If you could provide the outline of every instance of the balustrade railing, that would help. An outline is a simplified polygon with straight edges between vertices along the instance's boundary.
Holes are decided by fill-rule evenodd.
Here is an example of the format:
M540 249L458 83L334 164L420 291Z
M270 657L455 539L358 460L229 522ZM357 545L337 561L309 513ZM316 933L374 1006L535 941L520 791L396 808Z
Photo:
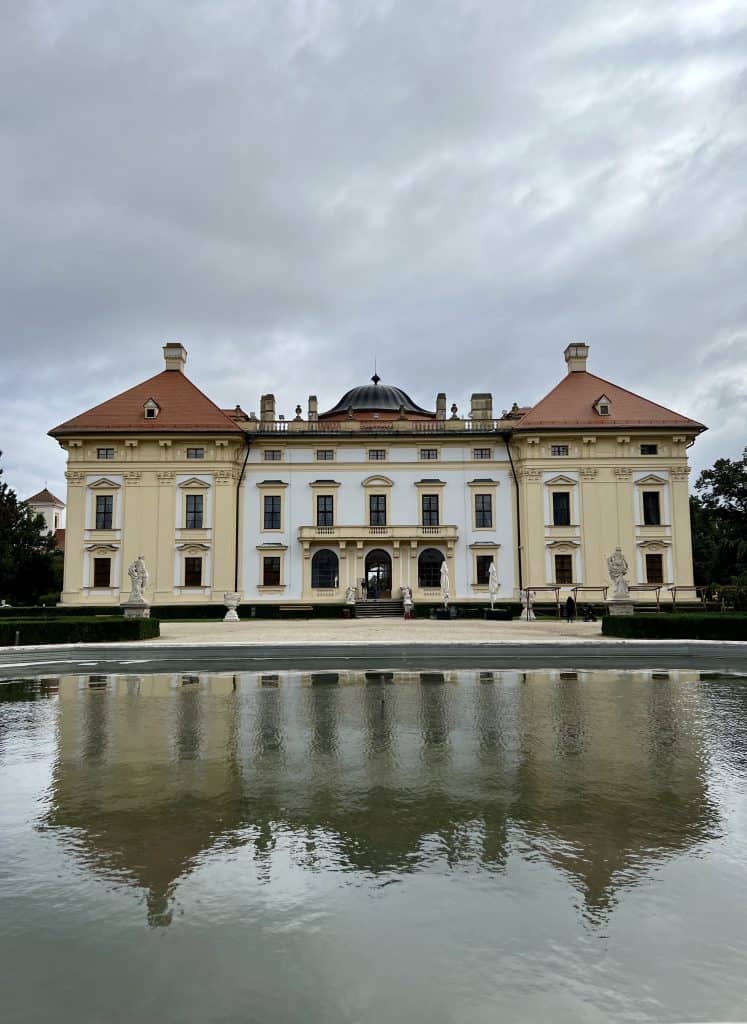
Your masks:
M404 433L426 434L459 432L476 433L487 433L510 429L510 424L498 419L475 420L461 419L416 421L404 420L375 421L347 420L337 421L313 421L299 420L249 421L248 431L264 434L294 433L331 434L344 434L355 432L363 434Z

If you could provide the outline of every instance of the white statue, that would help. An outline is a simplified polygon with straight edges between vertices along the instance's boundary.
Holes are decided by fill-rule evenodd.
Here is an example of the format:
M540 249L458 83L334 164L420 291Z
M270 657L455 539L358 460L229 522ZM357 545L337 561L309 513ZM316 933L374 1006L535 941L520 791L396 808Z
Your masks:
M412 592L410 587L405 586L401 588L402 592L404 614L406 618L410 618L412 615L414 604L412 596Z
M628 582L625 577L628 572L629 567L620 547L618 546L613 553L607 559L607 563L608 571L614 587L614 592L612 596L612 600L625 600L629 599L629 589Z
M149 579L149 575L145 566L143 555L138 555L128 568L128 572L131 582L131 591L128 602L140 603L144 603L143 591L147 585Z
M497 572L494 561L491 561L489 569L489 574L488 586L491 610L493 609L495 600L497 596L499 588L499 583L497 575Z
M441 565L440 574L440 586L445 606L448 606L449 596L449 576L447 563L445 558Z
M536 617L533 608L535 596L533 590L526 589L521 591L521 601L523 610L522 615L527 621L535 621Z
M351 586L346 587L346 593L345 602L347 606L355 605L356 601L356 590Z

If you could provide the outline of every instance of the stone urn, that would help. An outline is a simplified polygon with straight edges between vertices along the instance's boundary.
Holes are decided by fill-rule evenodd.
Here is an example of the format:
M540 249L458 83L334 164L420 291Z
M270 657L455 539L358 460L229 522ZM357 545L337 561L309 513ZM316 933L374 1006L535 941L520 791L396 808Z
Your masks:
M224 603L227 609L226 615L224 617L224 622L240 622L237 609L242 597L241 592L229 592L224 594Z

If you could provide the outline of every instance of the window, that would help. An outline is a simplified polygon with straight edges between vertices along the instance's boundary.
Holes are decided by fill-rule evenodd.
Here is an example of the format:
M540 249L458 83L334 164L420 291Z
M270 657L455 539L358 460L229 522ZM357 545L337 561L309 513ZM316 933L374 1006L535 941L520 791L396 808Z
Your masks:
M489 580L490 567L493 562L493 555L476 555L476 581L478 585L489 585Z
M96 495L96 530L108 530L112 529L113 515L113 495Z
M609 415L609 405L606 403L600 403L598 407L599 413L600 415L607 416Z
M473 459L478 460L488 460L492 458L492 448L477 448L473 450Z
M264 461L281 461L281 451L277 449L265 449L263 453Z
M556 554L554 559L555 567L555 582L558 584L569 584L573 583L572 555L566 554Z
M434 448L424 448L419 450L419 458L422 460L438 460L438 449Z
M571 522L570 505L570 492L556 492L552 492L552 503L553 525L558 526L569 526Z
M204 459L205 450L201 447L188 447L186 450L186 455L187 459Z
M97 448L97 459L102 460L114 460L114 448Z
M311 571L313 588L334 589L338 587L339 571L339 564L337 555L332 551L324 549L316 552L312 559Z
M262 586L280 586L280 577L281 561L279 556L265 556L263 559L263 565Z
M430 547L421 552L418 561L418 586L422 588L435 588L440 586L440 580L441 566L444 561L444 555L439 551Z
M422 497L422 526L439 526L439 495L430 495L424 494Z
M108 588L111 584L111 559L107 557L94 558L93 569L93 584L94 588Z
M475 497L475 524L476 528L492 528L493 524L492 507L492 494L477 494Z
M552 457L564 457L569 455L569 445L551 445L551 453L550 451Z
M329 449L316 450L316 461L334 461L334 450Z
M199 494L186 494L186 516L185 527L188 529L201 529L203 525L203 495Z
M651 554L647 553L645 557L646 567L646 579L649 584L661 584L664 582L663 573L663 556L660 554Z
M281 495L265 495L263 506L263 530L277 530L281 529Z
M368 452L368 459L371 461L382 461L386 460L386 449L370 449Z
M185 587L202 587L202 557L185 557L185 570L184 583Z
M150 406L146 407L145 414L146 418L152 419L156 417L157 411L155 407Z
M658 453L658 444L640 444L640 454L643 456L656 456Z
M386 495L369 495L369 525L383 527L387 525L386 508Z
M661 525L660 506L660 496L658 491L644 491L642 496L643 500L643 519L644 525Z
M334 523L334 516L333 507L334 499L332 495L317 495L316 501L317 509L317 527L331 527Z

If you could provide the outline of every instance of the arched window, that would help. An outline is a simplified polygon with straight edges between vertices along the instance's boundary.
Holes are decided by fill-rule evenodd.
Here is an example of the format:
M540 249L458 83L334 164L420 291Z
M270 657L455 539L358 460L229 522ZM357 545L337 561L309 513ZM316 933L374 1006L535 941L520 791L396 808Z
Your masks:
M422 588L434 588L440 586L440 578L441 566L444 561L444 555L439 551L433 548L429 548L422 551L418 559L418 585Z
M337 588L339 575L339 563L337 555L331 550L324 549L316 552L313 557L311 565L312 587L324 589Z

